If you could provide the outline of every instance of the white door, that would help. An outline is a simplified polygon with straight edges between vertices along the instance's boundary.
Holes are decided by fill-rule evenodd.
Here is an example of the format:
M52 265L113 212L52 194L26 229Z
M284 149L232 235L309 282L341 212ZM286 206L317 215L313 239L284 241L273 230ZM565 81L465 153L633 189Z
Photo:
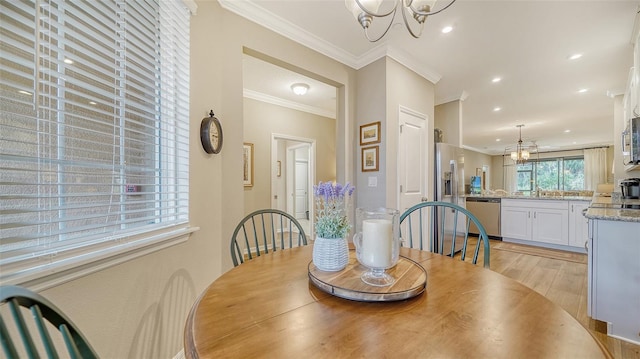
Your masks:
M399 131L398 172L399 176L398 180L399 184L399 209L401 213L414 205L427 200L426 196L427 182L427 169L431 164L427 157L426 116L404 108L400 108L399 119L400 128ZM425 231L429 226L428 218L425 218L424 223L423 233L429 233ZM418 233L419 228L413 228L412 233ZM414 241L413 246L418 249L420 245ZM403 235L409 231L404 227L402 230ZM424 248L428 248L428 244L423 242ZM413 222L415 227L418 222Z
M300 161L296 160L295 165L295 201L294 199L295 217L298 219L306 219L306 212L308 209L308 192L309 188L308 171L308 161Z

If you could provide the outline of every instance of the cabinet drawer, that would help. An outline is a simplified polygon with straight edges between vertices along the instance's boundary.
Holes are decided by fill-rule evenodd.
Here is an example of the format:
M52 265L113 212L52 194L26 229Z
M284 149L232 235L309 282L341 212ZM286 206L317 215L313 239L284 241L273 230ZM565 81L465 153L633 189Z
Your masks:
M502 199L502 207L514 207L529 208L552 209L563 209L568 210L568 201L562 200L550 200L528 199Z

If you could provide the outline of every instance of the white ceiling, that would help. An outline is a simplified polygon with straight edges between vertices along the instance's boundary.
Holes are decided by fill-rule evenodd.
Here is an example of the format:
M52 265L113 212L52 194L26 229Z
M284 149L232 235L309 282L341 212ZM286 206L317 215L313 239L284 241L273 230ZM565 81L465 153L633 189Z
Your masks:
M366 40L359 25L344 6L344 0L219 0L223 7L357 69L385 55L389 55L436 84L436 104L463 99L463 145L489 154L502 154L505 146L512 145L518 138L517 124L524 124L523 139L536 141L542 151L589 147L613 143L613 96L624 92L633 58L632 36L634 21L640 1L633 0L580 1L458 0L448 9L427 19L421 39L412 38L402 24L395 24L383 40L372 44ZM305 81L312 86L302 106L319 114L335 112L335 89L297 74L289 73L272 65L247 57L245 61L245 93L255 97L268 96L296 102L302 98L291 97L289 86L294 82ZM372 34L380 30L390 19L373 19ZM455 28L445 35L439 31L448 24ZM568 59L574 52L583 54L582 58L575 60ZM503 79L498 83L490 82L496 75ZM580 88L588 88L587 93L577 93ZM501 112L492 111L496 107L502 107ZM391 6L386 0L382 7ZM402 21L399 15L395 21Z

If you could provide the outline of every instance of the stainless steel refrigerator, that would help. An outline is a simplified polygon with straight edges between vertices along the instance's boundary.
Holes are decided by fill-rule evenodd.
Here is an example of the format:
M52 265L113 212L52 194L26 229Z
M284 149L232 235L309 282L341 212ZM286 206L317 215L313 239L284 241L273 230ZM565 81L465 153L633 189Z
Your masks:
M446 143L436 143L435 154L435 182L434 200L453 203L465 207L464 154L463 149ZM439 228L440 218L436 217L432 226L434 241L431 246L439 246L442 242L444 246L444 253L450 253L453 234L453 216L447 216L445 213L445 231L444 242L441 237L442 230ZM461 217L458 220L456 232L464 232L464 225ZM456 238L456 251L462 247L462 238Z

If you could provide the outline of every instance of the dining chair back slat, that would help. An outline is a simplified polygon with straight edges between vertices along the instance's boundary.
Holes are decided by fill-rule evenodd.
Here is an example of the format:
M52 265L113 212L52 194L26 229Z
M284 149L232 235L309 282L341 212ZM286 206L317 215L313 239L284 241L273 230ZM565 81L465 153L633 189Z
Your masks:
M463 207L449 202L432 201L430 202L422 202L413 206L402 213L400 217L400 228L403 245L407 245L412 248L427 249L437 253L454 257L459 250L461 260L465 261L470 237L469 229L472 222L478 229L478 237L471 262L476 265L482 245L484 267L488 268L490 263L490 250L488 236L483 226L475 216ZM445 242L451 244L449 249L445 247ZM462 241L460 249L458 241Z
M6 306L7 312L5 317L5 311L0 312L0 339L4 353L7 358L41 358L41 350L51 359L62 357L89 359L97 358L97 354L86 339L66 315L61 312L56 306L45 298L23 287L6 285L8 286L0 286L0 303ZM57 347L48 328L54 328L59 332L57 338L60 343ZM64 354L58 349L63 347L62 341L67 350ZM23 315L28 310L32 315L28 318ZM17 335L21 338L17 343L12 337ZM13 321L8 322L9 316Z
M298 246L307 245L307 239L303 228L299 221L289 214L283 211L275 209L261 209L253 212L244 217L237 225L232 236L230 246L231 255L234 266L244 263L245 259L250 260L257 256L281 249L290 248ZM254 235L247 235L251 233Z

